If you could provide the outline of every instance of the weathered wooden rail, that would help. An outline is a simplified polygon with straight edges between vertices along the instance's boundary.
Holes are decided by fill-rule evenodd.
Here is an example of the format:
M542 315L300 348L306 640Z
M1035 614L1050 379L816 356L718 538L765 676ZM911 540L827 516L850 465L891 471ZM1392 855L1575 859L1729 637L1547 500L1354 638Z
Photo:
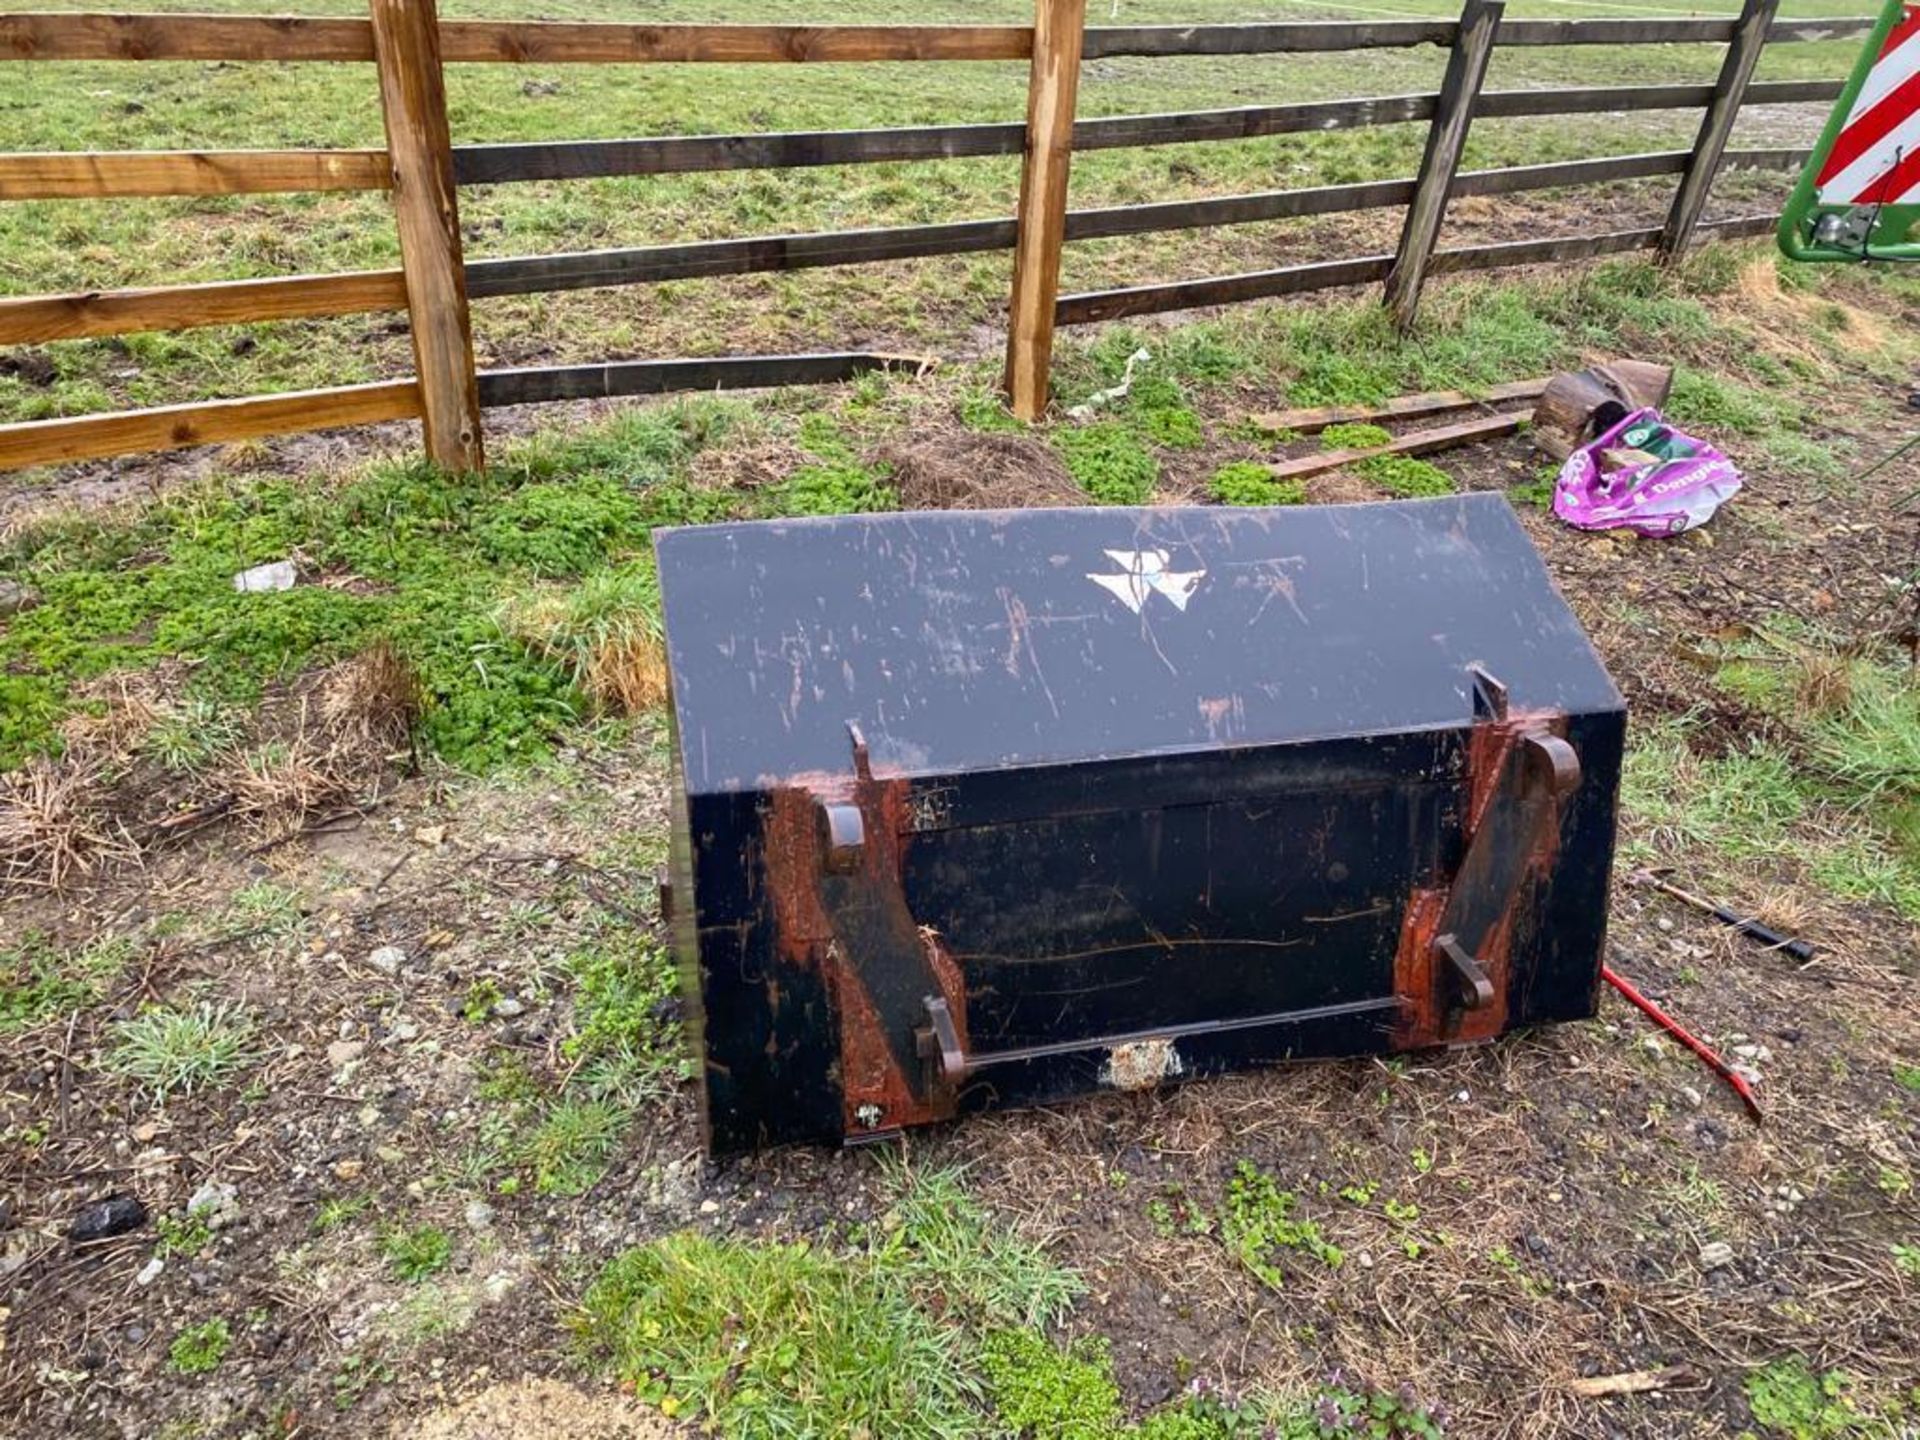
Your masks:
M640 362L479 373L467 314L471 299L990 251L1014 251L1006 386L1015 411L1030 418L1044 410L1055 327L1383 281L1397 322L1412 325L1427 276L1644 249L1677 257L1702 233L1762 233L1772 218L1702 224L1712 180L1730 167L1796 168L1803 151L1727 148L1742 105L1832 100L1840 81L1754 82L1762 46L1862 34L1870 20L1780 21L1774 0L1750 0L1736 19L1505 20L1501 0L1468 0L1460 20L1088 28L1082 0L1037 0L1035 26L787 26L438 21L432 0L370 0L369 18L30 13L0 16L0 61L293 61L373 63L386 119L387 149L0 154L0 200L193 196L328 191L388 191L404 262L398 269L0 298L0 346L159 330L408 310L418 375L376 384L0 426L0 469L391 420L421 419L434 460L455 470L485 463L480 412L489 406L661 391L832 382L899 359L858 353ZM864 130L453 145L440 73L445 63L605 64L1011 61L1031 65L1026 122ZM458 238L458 188L472 185L1013 155L1025 155L1016 217L466 262ZM1068 166L1080 150L1208 143L1408 122L1430 126L1421 174L1411 178L1095 209L1068 208ZM1077 75L1084 59L1353 51L1429 45L1450 49L1446 78L1435 93L1091 119L1074 117ZM1061 247L1084 240L1396 207L1408 212L1396 252L1087 294L1058 295ZM1450 200L1669 175L1680 183L1662 228L1449 249L1438 244ZM1458 169L1473 120L1680 109L1704 112L1694 148L1472 172ZM1497 46L1724 44L1726 57L1714 83L1484 91L1488 57Z

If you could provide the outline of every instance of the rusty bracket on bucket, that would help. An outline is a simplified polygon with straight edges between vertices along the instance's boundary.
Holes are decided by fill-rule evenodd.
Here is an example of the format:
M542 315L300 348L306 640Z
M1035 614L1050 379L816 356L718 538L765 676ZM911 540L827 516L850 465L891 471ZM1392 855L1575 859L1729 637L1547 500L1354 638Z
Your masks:
M790 933L807 936L808 953L826 974L839 1032L839 1077L850 1134L874 1135L953 1114L955 1086L937 1066L926 1066L920 1031L929 1006L939 1005L944 1054L957 1058L964 1049L964 1020L948 1007L961 1004L959 975L934 934L919 925L910 911L903 882L904 848L911 832L909 780L874 772L868 745L857 725L848 725L853 774L809 775L776 798L782 808L790 806L792 846L777 848L770 875Z
M1468 845L1431 934L1431 968L1441 1039L1478 1039L1497 1032L1504 1024L1506 964L1518 907L1525 901L1535 879L1549 867L1556 852L1563 809L1579 784L1582 770L1575 750L1560 733L1565 718L1557 713L1512 714L1506 685L1477 664L1470 671L1475 717L1469 764L1471 790Z

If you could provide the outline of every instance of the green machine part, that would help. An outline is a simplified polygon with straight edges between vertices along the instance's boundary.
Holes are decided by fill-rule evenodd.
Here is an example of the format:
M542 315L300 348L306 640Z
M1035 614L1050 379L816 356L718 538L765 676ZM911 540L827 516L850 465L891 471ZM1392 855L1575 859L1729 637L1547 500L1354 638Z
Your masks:
M1787 204L1777 231L1780 249L1792 260L1823 262L1901 261L1920 260L1920 236L1911 235L1920 216L1920 190L1903 178L1920 164L1920 121L1916 121L1912 162L1898 148L1890 152L1892 167L1849 198L1821 197L1821 177L1853 116L1855 105L1898 27L1901 45L1920 45L1920 33L1907 40L1908 31L1920 24L1920 5L1906 0L1887 0ZM1884 121L1902 109L1920 117L1920 77L1896 86L1871 107L1876 121ZM1900 193L1915 197L1901 203Z

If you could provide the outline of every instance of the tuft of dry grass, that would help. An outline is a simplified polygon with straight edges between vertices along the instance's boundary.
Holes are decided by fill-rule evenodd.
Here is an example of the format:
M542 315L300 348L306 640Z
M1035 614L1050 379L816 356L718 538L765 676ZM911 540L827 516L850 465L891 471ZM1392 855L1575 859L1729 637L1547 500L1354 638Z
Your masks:
M99 863L136 854L136 846L104 802L116 769L108 754L71 750L61 758L36 757L18 769L0 775L0 880L60 890L74 877L91 873Z
M623 569L599 573L573 588L545 588L507 603L500 615L501 626L539 656L566 667L575 684L602 711L631 716L659 706L667 696L667 672L658 585L651 562L641 562Z
M422 711L422 694L418 676L388 643L381 640L362 653L323 672L316 685L322 724L336 739L389 749L405 743Z
M1883 349L1888 339L1885 325L1870 312L1823 295L1786 290L1780 285L1778 259L1769 253L1742 267L1735 289L1740 317L1767 346L1787 354L1826 359L1825 353L1804 337L1824 320L1844 328L1864 349Z
M690 482L696 491L754 491L771 488L784 482L793 472L817 461L816 457L786 439L771 439L754 443L705 448L693 456L690 467Z
M1087 505L1088 496L1073 480L1056 452L1042 441L1022 435L983 433L957 429L893 446L884 457L893 469L891 482L903 508L986 510Z
M357 802L375 786L396 752L405 748L423 703L417 676L389 647L379 645L303 680L293 692L270 697L250 719L181 694L185 673L170 667L114 677L92 688L99 705L76 710L63 730L64 751L0 776L0 882L59 889L107 863L136 858L149 846L190 835L223 818L241 818L273 838L290 833L315 811Z
M418 678L390 647L380 644L319 673L308 688L282 705L278 716L263 716L265 739L233 752L211 781L233 797L232 812L273 834L283 834L317 811L353 802L378 780L396 749L406 744L421 707Z

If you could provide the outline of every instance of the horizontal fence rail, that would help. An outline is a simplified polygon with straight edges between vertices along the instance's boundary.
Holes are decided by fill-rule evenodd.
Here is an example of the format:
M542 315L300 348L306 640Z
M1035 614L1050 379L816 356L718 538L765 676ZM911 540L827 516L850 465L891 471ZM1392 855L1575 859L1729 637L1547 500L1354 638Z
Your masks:
M376 190L386 190L391 182L389 159L383 150L284 150L276 151L157 151L106 153L0 153L0 201L64 198L115 198Z
M421 418L423 409L420 384L412 378L235 400L200 402L136 411L43 420L7 427L6 464L22 467L51 464ZM484 408L595 398L839 383L873 371L917 371L930 363L926 357L865 353L656 361L484 371L477 376L479 403Z
M373 18L71 13L0 14L0 60L366 62L376 65L391 148L0 153L0 201L394 191L395 156L445 177L446 203L422 210L394 192L411 234L402 268L0 298L0 345L409 310L418 318L458 308L457 322L421 352L421 379L0 426L0 469L382 421L425 419L430 443L462 381L478 407L698 389L830 382L923 361L868 352L651 361L477 372L464 331L466 300L1014 250L1018 295L1026 265L1058 269L1061 244L1411 206L1427 215L1395 314L1411 324L1422 273L1445 274L1655 248L1670 258L1695 234L1759 234L1762 218L1701 224L1698 213L1713 175L1737 168L1792 169L1806 160L1797 148L1724 150L1732 118L1743 105L1824 103L1841 94L1839 80L1752 82L1760 45L1850 38L1871 29L1870 18L1781 20L1764 0L1727 19L1504 20L1499 0L1482 0L1480 44L1498 47L1707 44L1727 47L1719 81L1490 91L1458 64L1464 31L1460 19L1081 27L1081 0L1037 0L1037 26L637 24L596 22L437 21L431 0L371 0ZM1035 200L1043 245L1022 244L1023 221L1013 217L477 260L461 258L453 187L750 170L1022 156L1031 180L1043 122L1071 152L1239 141L1383 125L1646 112L1697 109L1706 117L1695 148L1074 211L1056 174ZM731 63L1028 62L1032 106L1027 122L450 145L438 70L446 63ZM1426 46L1453 51L1447 91L1158 114L1073 118L1072 85L1064 87L1064 118L1041 103L1084 60L1311 54ZM1681 194L1664 228L1450 248L1433 245L1433 200L1500 195L1668 176L1680 177ZM1397 257L1372 255L1060 297L1041 324L1074 324L1387 280ZM1429 169L1452 171L1459 138L1427 156ZM421 308L429 280L454 299Z
M1056 309L1056 323L1068 326L1369 284L1386 278L1395 256L1383 254L1346 260L1307 263L1249 274L1062 296ZM1661 238L1662 228L1656 227L1590 235L1435 250L1430 271L1440 274L1567 261L1653 248ZM1700 229L1731 238L1771 234L1778 217L1769 215L1702 224Z
M17 468L246 440L268 436L420 418L423 412L418 382L409 379L231 400L192 403L145 410L34 421L4 427L3 464Z
M1009 122L868 130L794 132L454 146L454 176L463 185L494 184L1020 155L1026 127ZM0 154L0 199L186 196L284 191L385 190L392 178L385 151L285 151L129 152L114 154ZM1081 120L1074 127L1074 151L1233 141L1431 120L1439 96L1422 94ZM1479 95L1475 117L1492 119L1703 108L1714 97L1712 84L1690 84L1489 91ZM1757 82L1749 87L1748 104L1800 103L1835 100L1844 86L1838 81Z
M578 22L447 21L440 24L442 57L452 63L832 63L891 61L1018 61L1032 56L1031 26L836 26L641 24ZM0 16L0 60L374 61L371 24L360 19L33 12ZM1454 44L1459 29L1456 20L1382 22L1291 22L1239 25L1088 27L1082 46L1085 59L1313 53ZM1498 43L1513 46L1726 43L1736 22L1719 19L1572 19L1507 21ZM1768 36L1775 43L1852 37L1872 28L1871 17L1775 21Z

